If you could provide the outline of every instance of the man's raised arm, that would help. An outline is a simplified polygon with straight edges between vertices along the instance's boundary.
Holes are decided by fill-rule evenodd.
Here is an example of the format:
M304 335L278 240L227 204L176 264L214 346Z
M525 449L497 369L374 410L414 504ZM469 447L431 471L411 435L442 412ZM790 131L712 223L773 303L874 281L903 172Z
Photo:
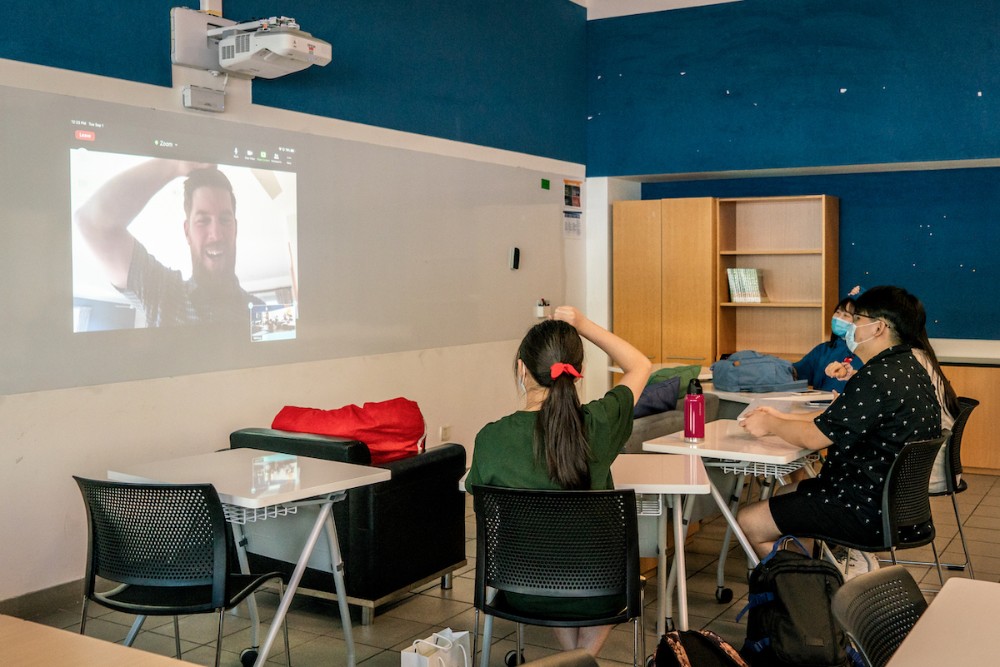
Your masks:
M135 239L127 228L155 194L175 178L186 175L192 168L192 164L173 160L153 159L118 174L102 185L74 214L74 221L86 241L105 269L112 284L119 288L126 287Z

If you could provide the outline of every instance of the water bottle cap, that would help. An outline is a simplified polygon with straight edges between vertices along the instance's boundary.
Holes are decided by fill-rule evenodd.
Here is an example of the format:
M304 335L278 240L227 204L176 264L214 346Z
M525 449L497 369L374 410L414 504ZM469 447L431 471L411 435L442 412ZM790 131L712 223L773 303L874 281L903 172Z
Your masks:
M689 382L688 389L687 393L699 395L703 394L703 390L698 379L693 377Z

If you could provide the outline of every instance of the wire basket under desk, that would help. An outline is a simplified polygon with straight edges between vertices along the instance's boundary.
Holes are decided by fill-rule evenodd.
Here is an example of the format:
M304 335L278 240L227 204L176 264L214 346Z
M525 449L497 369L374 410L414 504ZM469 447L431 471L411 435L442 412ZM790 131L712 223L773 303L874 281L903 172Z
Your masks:
M230 523L244 525L250 522L261 521L297 513L297 506L291 505L278 505L259 508L248 508L225 504L223 504L223 509L226 520Z
M659 494L644 494L640 493L636 495L636 508L638 516L661 516L663 509L663 497Z
M705 461L706 467L720 468L724 473L744 475L761 476L773 478L782 477L813 463L819 460L819 454L811 454L786 464L782 464L755 462L718 460L714 461Z

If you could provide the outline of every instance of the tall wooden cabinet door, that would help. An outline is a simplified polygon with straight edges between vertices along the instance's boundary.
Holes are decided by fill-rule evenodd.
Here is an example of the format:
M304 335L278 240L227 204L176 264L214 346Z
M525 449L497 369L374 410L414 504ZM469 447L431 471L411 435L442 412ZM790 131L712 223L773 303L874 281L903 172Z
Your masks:
M993 366L943 365L942 369L958 395L973 398L980 401L980 405L975 409L969 418L963 433L961 455L963 466L967 472L986 472L990 474L1000 474L1000 449L996 445L996 426L1000 417L1000 367Z
M615 333L635 346L654 362L658 364L661 344L661 230L659 201L621 201L613 203L612 232L612 328Z
M662 325L661 361L674 363L708 365L716 359L716 292L717 268L715 202L714 198L661 199L662 239Z

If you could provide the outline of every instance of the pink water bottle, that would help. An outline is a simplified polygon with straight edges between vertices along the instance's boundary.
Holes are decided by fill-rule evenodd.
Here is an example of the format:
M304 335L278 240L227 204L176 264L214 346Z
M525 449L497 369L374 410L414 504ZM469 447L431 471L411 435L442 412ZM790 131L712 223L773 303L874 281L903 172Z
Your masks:
M705 431L705 410L703 390L697 378L691 378L684 403L684 441L690 443L700 443L704 441Z

